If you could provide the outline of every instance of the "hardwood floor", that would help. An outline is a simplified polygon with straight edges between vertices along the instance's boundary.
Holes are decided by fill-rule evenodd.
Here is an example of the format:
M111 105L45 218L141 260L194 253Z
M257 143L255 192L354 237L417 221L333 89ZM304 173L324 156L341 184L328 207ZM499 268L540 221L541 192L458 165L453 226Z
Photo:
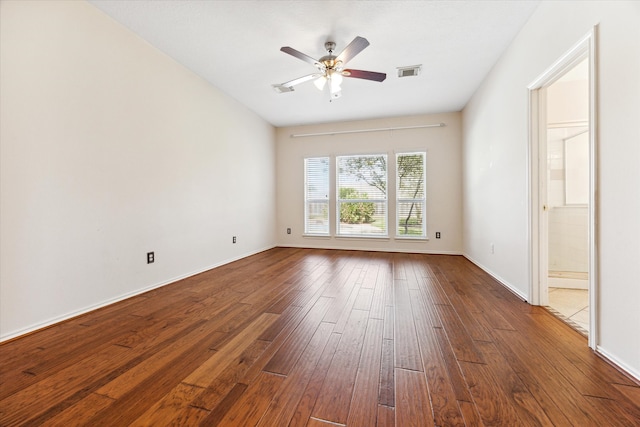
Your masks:
M640 387L587 349L586 339L544 310L524 303L463 257L428 255L276 248L112 305L0 346L0 425L101 426L147 425L260 426L530 426L640 426Z

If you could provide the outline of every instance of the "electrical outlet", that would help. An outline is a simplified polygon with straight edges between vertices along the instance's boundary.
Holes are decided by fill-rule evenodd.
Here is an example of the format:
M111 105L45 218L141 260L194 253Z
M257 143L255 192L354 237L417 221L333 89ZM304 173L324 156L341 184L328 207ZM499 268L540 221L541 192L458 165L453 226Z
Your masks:
M236 236L233 236L232 242L234 245L237 241Z
M435 235L436 239L440 239L441 237L441 232L436 232Z
M147 255L147 264L154 263L155 255L154 257L154 252L148 252Z
M491 254L494 254L495 252L494 244L492 242L491 244L491 248L490 246L491 250Z
M291 234L291 228L287 228L287 234Z

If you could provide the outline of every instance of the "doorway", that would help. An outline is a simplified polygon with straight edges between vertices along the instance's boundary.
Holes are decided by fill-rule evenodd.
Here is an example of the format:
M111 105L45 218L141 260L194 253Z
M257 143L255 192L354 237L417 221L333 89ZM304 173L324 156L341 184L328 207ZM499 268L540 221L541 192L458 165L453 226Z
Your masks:
M531 303L547 307L552 313L589 338L589 347L596 348L596 286L597 282L595 229L596 195L595 69L595 29L573 49L560 59L530 86L530 179Z
M546 207L547 235L543 241L547 242L547 260L548 271L546 272L548 295L546 306L558 317L586 336L589 330L589 250L589 230L588 223L589 201L588 195L589 185L589 127L586 118L572 122L552 120L551 112L558 103L557 95L573 100L569 105L571 110L584 109L588 114L588 68L587 73L572 80L567 80L566 75L547 89L547 167L546 171L547 187ZM584 69L586 59L575 67ZM575 68L570 73L576 73Z

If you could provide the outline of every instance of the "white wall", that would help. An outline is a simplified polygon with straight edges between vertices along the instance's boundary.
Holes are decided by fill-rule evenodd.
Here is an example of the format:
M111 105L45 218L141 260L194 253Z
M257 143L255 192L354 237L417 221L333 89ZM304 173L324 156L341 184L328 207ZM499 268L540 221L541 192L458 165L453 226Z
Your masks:
M640 54L640 2L543 2L488 76L463 112L464 144L464 252L528 299L528 272L529 268L527 230L528 164L527 87L598 23L599 121L599 161L598 165L599 215L598 247L599 253L599 329L598 350L634 375L640 377L640 289L638 285L640 274L640 163ZM495 242L495 253L491 255L490 242Z
M277 129L277 239L280 246L434 253L445 253L460 254L462 250L461 159L461 113L442 114L416 116L282 128ZM396 239L391 235L388 240L326 237L304 237L304 170L303 161L305 157L335 155L387 153L389 159L395 156L395 151L406 151L411 150L427 150L426 168L427 226L428 241ZM293 138L291 134L302 134L414 126L442 123L447 125L443 127ZM394 218L393 201L389 202L389 218ZM335 209L330 209L330 221L335 221ZM435 239L435 231L441 232L442 239ZM285 234L287 227L292 229L292 235Z
M275 128L83 1L2 1L0 31L1 213L0 234L0 339L5 339L196 272L275 246ZM146 265L147 251L155 251L155 264ZM232 245L232 235L238 235L238 244Z

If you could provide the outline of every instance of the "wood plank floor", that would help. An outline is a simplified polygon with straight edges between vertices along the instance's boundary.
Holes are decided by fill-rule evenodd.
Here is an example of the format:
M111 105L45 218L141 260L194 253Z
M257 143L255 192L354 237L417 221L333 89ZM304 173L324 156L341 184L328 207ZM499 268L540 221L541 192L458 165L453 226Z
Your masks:
M587 349L586 339L541 308L527 305L463 257L449 256L276 248L112 305L0 346L0 426L26 425L49 426L201 425L208 426L529 426L640 426L640 387Z

